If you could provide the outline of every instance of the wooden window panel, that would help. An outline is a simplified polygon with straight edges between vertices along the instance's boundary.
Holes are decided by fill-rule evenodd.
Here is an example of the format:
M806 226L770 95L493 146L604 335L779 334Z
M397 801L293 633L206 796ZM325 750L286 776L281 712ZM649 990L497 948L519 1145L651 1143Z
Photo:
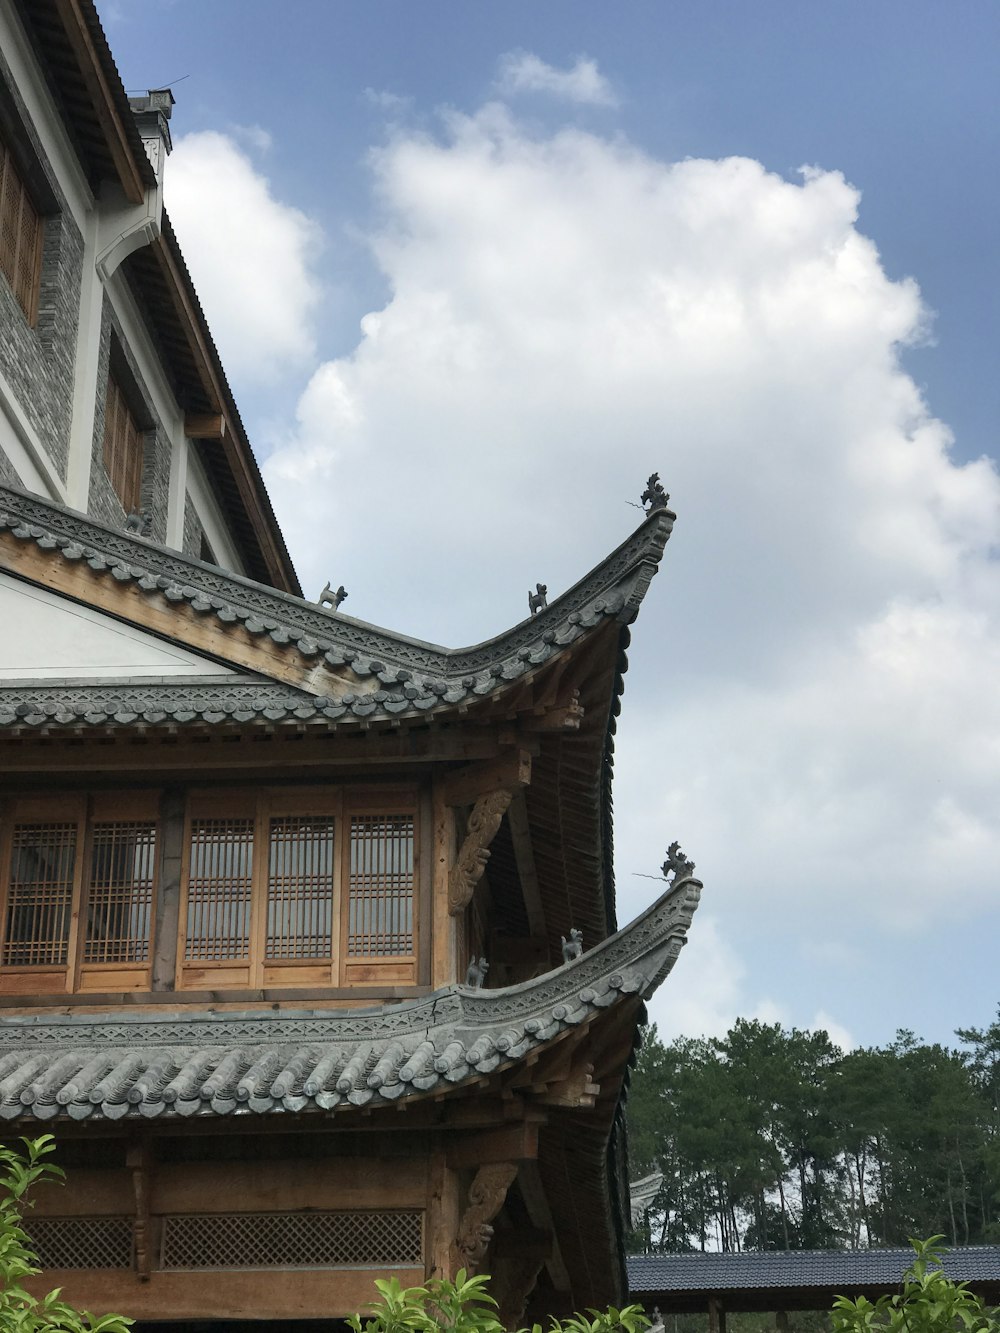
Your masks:
M300 816L288 815L270 819L268 843L267 927L265 954L267 960L331 959L333 944L333 900L335 849L335 820L328 816Z
M141 504L143 457L143 435L113 374L109 374L106 393L103 450L104 466L110 481L127 514L138 511Z
M32 202L9 147L0 139L0 266L29 322L33 324L36 319L41 262L42 220Z
M251 957L251 927L254 890L256 811L256 793L228 793L196 792L191 795L185 834L182 874L181 937L178 950L178 987L189 989L208 989L249 986L252 980Z
M416 984L417 974L415 909L417 874L416 811L369 800L362 809L352 802L345 858L347 908L344 914L343 984Z
M0 993L12 994L60 992L72 990L78 929L85 810L83 798L26 798L14 802L3 824L0 854Z

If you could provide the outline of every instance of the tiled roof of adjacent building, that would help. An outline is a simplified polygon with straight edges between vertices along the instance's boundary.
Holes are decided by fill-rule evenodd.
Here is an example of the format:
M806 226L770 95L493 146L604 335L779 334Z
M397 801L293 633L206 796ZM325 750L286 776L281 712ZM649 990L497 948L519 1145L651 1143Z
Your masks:
M642 1293L684 1291L714 1293L753 1288L797 1288L810 1286L845 1289L874 1285L881 1287L897 1285L915 1257L911 1248L803 1250L730 1253L682 1253L652 1256L630 1256L627 1261L630 1292L641 1298ZM1000 1280L1000 1246L951 1248L945 1256L944 1269L954 1281Z
M673 886L631 925L560 968L528 982L490 991L452 985L415 1001L358 1010L200 1012L193 1016L105 1015L18 1016L0 1019L0 1116L9 1119L161 1117L335 1110L339 1107L368 1107L447 1090L522 1061L570 1029L590 1022L628 996L648 998L671 969L683 943L700 895L700 881L688 878Z

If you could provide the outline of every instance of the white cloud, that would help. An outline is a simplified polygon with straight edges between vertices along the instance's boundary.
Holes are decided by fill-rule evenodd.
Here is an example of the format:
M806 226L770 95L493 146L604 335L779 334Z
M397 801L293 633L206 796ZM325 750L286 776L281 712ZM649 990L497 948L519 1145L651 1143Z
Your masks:
M497 88L502 94L543 93L584 105L614 107L618 105L618 100L609 82L600 72L595 60L580 55L569 69L559 69L547 63L535 54L523 50L506 53L499 61Z
M365 317L355 352L319 367L301 398L295 429L265 467L280 514L285 514L307 588L344 581L353 615L454 644L482 639L524 616L525 589L541 578L554 596L600 558L634 525L632 503L655 468L673 493L680 520L638 624L618 747L616 810L621 917L645 900L630 872L653 870L674 835L697 860L713 915L727 926L718 987L740 944L746 982L698 1002L705 1022L727 1022L733 1010L787 1014L802 1027L819 1009L858 1026L848 1006L861 992L888 1015L901 986L925 990L898 943L909 939L918 958L936 955L943 896L954 929L997 906L1000 857L1000 577L1000 483L990 462L954 463L947 428L933 417L899 359L900 347L925 337L927 321L915 283L888 279L874 245L858 230L859 193L833 170L785 181L750 159L658 161L625 142L569 130L539 138L496 104L473 116L450 115L441 138L401 131L372 160L384 220L370 240L391 294L384 308ZM699 918L668 992L670 1004L683 1004L685 987L708 985L691 957L720 943ZM862 989L849 960L898 952L898 970L868 962ZM782 993L797 965L809 994L793 1004Z
M232 137L215 132L201 132L180 137L168 162L165 181L165 202L228 372L233 376L269 380L309 360L315 352L310 319L320 293L311 264L320 239L318 229L302 212L276 199L268 181ZM258 152L269 144L268 133L256 126L239 130Z

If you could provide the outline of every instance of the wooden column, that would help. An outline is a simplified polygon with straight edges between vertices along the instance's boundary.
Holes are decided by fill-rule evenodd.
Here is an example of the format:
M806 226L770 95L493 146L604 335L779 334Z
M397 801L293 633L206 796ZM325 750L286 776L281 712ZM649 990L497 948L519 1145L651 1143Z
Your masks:
M722 1301L717 1297L710 1297L708 1303L708 1323L709 1333L726 1333L726 1313Z
M461 980L458 975L458 935L459 921L449 913L448 900L449 876L456 852L456 831L454 811L446 802L440 781L435 781L433 791L433 933L431 971L431 983L434 990Z
M160 802L160 842L153 946L152 987L153 991L172 991L175 986L181 890L185 805L184 789L172 787L163 791Z
M439 1147L432 1155L429 1175L430 1187L426 1223L427 1229L425 1262L427 1277L453 1278L459 1266L453 1260L453 1248L459 1225L459 1197L458 1178L456 1172L448 1167L445 1150Z

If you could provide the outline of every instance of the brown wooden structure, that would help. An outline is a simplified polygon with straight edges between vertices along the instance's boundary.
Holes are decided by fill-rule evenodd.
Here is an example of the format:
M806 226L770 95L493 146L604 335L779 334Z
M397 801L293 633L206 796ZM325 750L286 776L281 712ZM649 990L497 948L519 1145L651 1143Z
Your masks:
M160 677L109 664L99 677L0 681L0 1114L13 1134L54 1129L70 1184L41 1194L29 1225L48 1272L73 1301L150 1320L317 1319L348 1314L371 1298L373 1277L392 1272L406 1284L462 1268L490 1271L505 1320L623 1299L627 1289L621 1242L627 1212L620 1122L623 1088L645 999L673 966L701 889L687 871L629 928L617 932L613 899L610 786L613 737L629 633L674 521L656 496L639 530L569 591L491 642L451 651L378 629L9 488L0 488L0 574L107 636L182 655L189 666Z

